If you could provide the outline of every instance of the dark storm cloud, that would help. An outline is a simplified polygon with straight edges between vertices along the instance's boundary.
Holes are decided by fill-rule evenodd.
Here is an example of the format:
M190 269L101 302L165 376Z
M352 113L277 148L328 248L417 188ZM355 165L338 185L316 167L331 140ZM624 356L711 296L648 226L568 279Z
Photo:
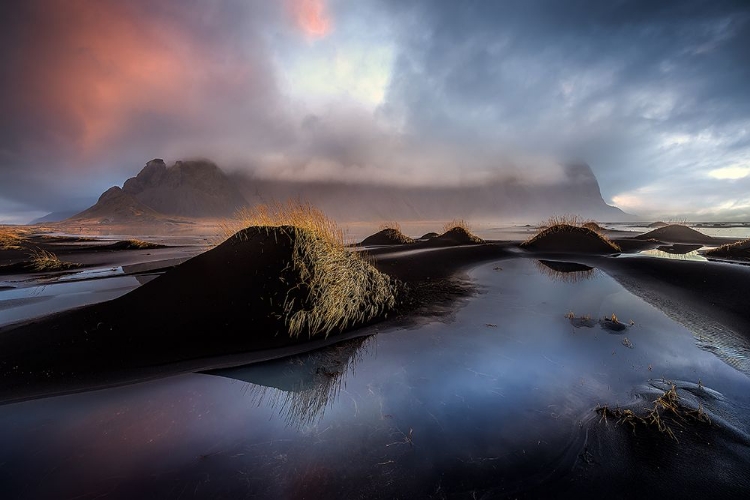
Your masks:
M596 169L610 194L638 186L660 171L654 164L653 152L661 147L662 134L696 134L708 129L727 138L727 147L746 148L748 136L732 138L731 129L746 126L750 117L750 32L748 2L560 2L556 1L456 2L391 2L394 16L405 20L401 30L400 51L390 94L392 108L404 113L410 127L422 134L464 140L467 136L496 139L521 148L586 158Z
M123 171L129 175L151 157L179 148L189 154L205 138L212 140L241 126L250 147L257 141L274 142L274 110L278 102L274 74L259 32L266 22L277 22L281 12L265 2L171 2L63 1L53 0L3 3L0 48L2 75L0 82L0 179L3 197L51 208L92 187L81 185L81 179L107 184L122 183Z
M604 197L642 214L680 209L662 199L680 199L696 213L731 206L732 214L750 213L750 195L744 192L748 179L717 179L711 172L726 167L750 169L750 6L747 2L545 1L382 1L358 2L311 0L262 1L35 0L0 4L0 212L70 208L135 174L153 156L173 160L193 156L210 157L225 167L250 169L263 177L422 184L475 183L502 176L552 183L557 172L552 160L575 158L589 162L600 179ZM321 103L318 96L306 94L315 78L326 82L338 61L366 60L375 52L393 54L384 100L373 106L352 99L348 85L361 85L357 66L351 79L338 82L341 94ZM288 62L326 59L332 66L289 72ZM347 56L347 48L364 47L361 52Z

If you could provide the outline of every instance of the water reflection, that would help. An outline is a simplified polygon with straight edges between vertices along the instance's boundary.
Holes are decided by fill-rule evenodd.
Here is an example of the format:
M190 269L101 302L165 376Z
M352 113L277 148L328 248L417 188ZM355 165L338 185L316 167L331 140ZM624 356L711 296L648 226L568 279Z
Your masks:
M318 422L323 416L327 408L333 405L347 376L353 375L355 366L369 350L372 345L372 335L347 340L322 349L288 358L209 372L210 374L247 382L245 394L258 406L264 404L278 412L288 425L300 428Z
M553 280L565 283L575 283L582 280L588 280L596 276L596 269L582 264L569 262L544 260L537 260L534 263L539 272Z
M659 258L674 260L697 261L707 261L706 258L699 254L697 250L694 250L683 253L679 253L672 251L667 251L661 250L668 247L658 247L662 249L656 249L644 250L634 255L642 255Z

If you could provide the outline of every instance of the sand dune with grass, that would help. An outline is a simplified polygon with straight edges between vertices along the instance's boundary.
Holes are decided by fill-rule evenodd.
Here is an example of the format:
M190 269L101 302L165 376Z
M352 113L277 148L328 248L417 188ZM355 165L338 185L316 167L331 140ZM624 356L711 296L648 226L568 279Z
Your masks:
M379 228L378 232L365 238L360 244L362 246L370 246L410 244L415 242L415 240L403 234L399 223L392 222L382 224Z
M574 253L586 253L599 254L616 253L621 251L620 247L602 234L584 225L591 223L576 216L551 217L541 225L541 230L520 245L524 249L536 251Z
M736 242L723 245L706 251L705 256L723 258L733 260L750 261L750 238Z
M715 239L687 226L679 224L673 224L664 226L658 228L641 235L635 237L635 239L647 240L650 239L673 243L693 243L710 244L715 242Z

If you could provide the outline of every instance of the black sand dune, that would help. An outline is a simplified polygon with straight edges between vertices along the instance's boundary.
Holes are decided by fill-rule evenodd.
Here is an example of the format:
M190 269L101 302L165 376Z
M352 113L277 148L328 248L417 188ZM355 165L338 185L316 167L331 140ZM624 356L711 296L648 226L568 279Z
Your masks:
M715 238L706 235L684 225L672 224L674 225L667 225L633 238L642 240L655 239L661 241L673 243L688 243L711 244L716 242Z
M426 240L434 238L439 236L439 233L433 232L428 232L420 237L419 239L422 240Z
M550 252L605 254L620 252L619 248L596 232L588 228L561 224L545 229L531 239L521 244L521 247L528 250Z
M362 246L385 245L396 245L414 243L415 240L401 233L398 229L390 228L386 228L364 239L360 244Z
M720 258L733 260L746 261L750 261L750 239L748 239L729 244L723 245L719 247L706 251L705 254L708 257Z
M463 227L455 227L450 229L442 234L427 241L429 245L465 245L480 244L484 243L484 240L472 234Z
M54 315L24 324L0 328L0 372L3 394L16 390L41 375L62 379L71 376L96 378L95 374L138 368L189 359L286 346L319 332L306 330L299 340L290 337L288 319L299 311L315 311L308 279L303 278L299 269L292 264L297 236L293 228L282 227L273 229L249 228L217 247L193 258L133 291L112 301ZM390 303L373 303L378 300L374 290L372 297L362 297L362 303L352 305L366 309L361 316L369 319L369 310L380 316L387 312ZM372 279L381 284L389 280L366 263L357 278L367 285ZM330 333L335 335L359 323L356 318L340 320ZM306 272L316 272L312 266Z

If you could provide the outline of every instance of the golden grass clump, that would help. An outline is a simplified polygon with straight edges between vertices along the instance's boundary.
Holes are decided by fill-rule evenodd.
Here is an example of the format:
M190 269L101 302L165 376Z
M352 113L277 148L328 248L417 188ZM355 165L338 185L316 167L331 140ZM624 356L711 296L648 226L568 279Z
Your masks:
M21 249L24 241L23 236L27 233L20 229L4 226L0 228L0 250L8 250Z
M310 204L290 201L284 204L260 205L241 211L238 220L242 227L260 227L264 228L289 227L294 231L294 238L291 265L298 274L300 282L292 285L286 296L283 308L290 336L297 337L305 331L310 337L321 333L326 336L337 329L342 329L369 321L393 308L396 302L396 286L390 277L376 270L362 252L350 252L344 244L343 231L321 211ZM299 297L296 292L301 289L307 289L306 296Z
M149 249L160 246L159 245L141 240L135 239L126 240L127 245L132 248L143 249Z
M456 228L462 229L468 233L472 234L470 225L463 219L454 219L444 224L443 229L444 233Z
M288 226L308 231L321 239L334 246L344 247L344 232L333 220L329 218L320 210L308 203L289 200L285 203L276 202L265 204L260 204L239 210L231 223L221 225L226 237L230 237L238 231L247 227L275 227Z
M737 242L725 244L715 248L705 251L705 255L719 257L733 258L743 260L750 260L750 239L745 239Z
M636 414L633 410L617 408L612 409L607 406L596 407L596 412L601 415L600 422L612 418L617 419L617 423L627 423L635 434L638 427L653 429L672 438L675 442L680 443L671 427L676 425L682 427L690 423L696 423L711 424L711 420L700 404L697 409L686 408L681 402L675 384L671 383L669 388L653 402L653 408L646 408L643 416Z
M402 229L400 224L396 221L383 221L378 227L378 231L389 230L393 230L399 232L397 233L402 233Z
M57 271L78 267L77 264L61 261L54 253L41 249L37 248L31 250L29 255L32 269L39 272L48 271Z

